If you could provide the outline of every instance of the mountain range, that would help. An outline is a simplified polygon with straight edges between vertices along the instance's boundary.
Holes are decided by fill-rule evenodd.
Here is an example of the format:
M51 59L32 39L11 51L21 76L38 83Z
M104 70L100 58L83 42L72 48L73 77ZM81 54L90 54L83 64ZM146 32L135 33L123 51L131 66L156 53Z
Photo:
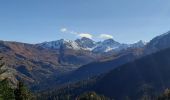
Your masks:
M4 57L4 61L9 68L13 70L10 71L16 76L13 80L20 79L24 80L30 87L30 85L35 87L42 88L39 84L42 83L43 86L44 84L48 85L48 81L51 81L51 84L58 83L56 80L57 79L64 75L65 76L69 73L73 73L74 70L76 70L82 66L90 63L107 61L121 58L120 56L128 55L127 51L133 48L134 49L138 49L144 47L145 45L144 43L140 41L140 42L133 44L122 44L113 40L114 39L108 39L101 42L96 42L88 38L82 38L74 41L70 40L66 40L62 39L54 41L49 42L45 42L37 44L31 44L16 42L4 41L0 41L0 55ZM113 67L109 67L111 68L107 68L104 70L100 69L99 73L95 73L94 75L98 75L107 71ZM124 60L125 61L118 60L120 64L122 64L128 61ZM131 52L135 52L135 50L131 50ZM84 78L87 78L87 75L85 75ZM92 74L90 77L93 76ZM78 80L82 78L77 79Z
M42 48L59 49L61 45L62 46L67 49L80 50L85 50L90 51L94 53L104 53L112 51L118 51L132 47L136 48L140 47L144 47L146 43L142 41L136 42L138 43L130 44L126 44L120 43L112 39L107 39L103 41L96 42L88 38L82 37L84 38L73 40L75 41L71 40L67 40L61 39L56 41L46 42L38 44L36 45L42 47Z
M143 57L133 61L120 66L102 75L75 83L71 84L67 84L67 85L51 92L44 92L43 95L48 98L45 98L41 100L46 100L50 98L54 98L58 96L59 97L63 95L64 96L70 95L70 97L72 100L76 98L77 96L81 94L89 91L93 91L97 93L97 94L101 94L111 99L118 100L124 100L128 99L133 100L143 100L142 98L149 98L144 100L160 100L156 97L165 90L169 88L170 88L170 77L169 79L170 73L169 74L170 68L170 61L169 57L170 53L170 48L168 48L163 50L157 52ZM106 64L105 67L106 67L110 66ZM165 100L167 99L162 99Z
M46 99L52 98L53 97L57 97L70 95L70 98L74 99L76 97L84 92L93 91L99 94L101 94L112 99L119 100L124 100L128 99L133 100L158 100L157 97L160 93L162 93L165 89L170 88L170 78L169 80L170 72L169 74L170 68L170 61L169 57L170 53L170 46L169 44L170 32L169 32L162 35L156 37L151 40L143 49L140 57L138 57L130 61L128 61L124 64L122 64L114 68L110 69L105 73L95 76L97 77L93 77L74 83L68 84L65 86L59 88L49 93L45 93L42 95L46 95ZM106 68L110 68L112 66L117 65L113 62L117 60L113 59L111 61L97 62L88 64L81 67L76 70L71 74L69 75L71 78L67 78L71 80L73 75L73 77L76 77L76 75L79 75L78 78L83 76L86 75L92 74L96 72L99 74L98 69ZM82 72L85 71L84 73Z
M102 41L97 42L85 37L80 39L72 40L68 40L62 39L54 41L46 42L35 44L31 44L15 42L5 41L0 41L0 55L4 57L4 61L11 71L15 76L13 80L21 79L34 90L38 90L56 87L65 84L72 82L76 82L81 80L85 80L98 75L105 74L112 70L116 69L125 64L133 61L140 58L170 47L169 45L170 31L164 34L153 38L150 42L146 43L142 41L132 44L120 43L112 39L109 39Z

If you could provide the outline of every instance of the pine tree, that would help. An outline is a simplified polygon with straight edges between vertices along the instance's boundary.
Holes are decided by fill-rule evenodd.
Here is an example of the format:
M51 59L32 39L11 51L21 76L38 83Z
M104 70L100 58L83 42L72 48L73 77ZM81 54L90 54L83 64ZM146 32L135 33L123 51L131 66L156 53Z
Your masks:
M19 81L18 86L15 90L14 92L15 94L15 99L18 100L31 100L32 98L32 96L30 92L24 84L23 82Z
M2 74L6 72L6 70L4 70L1 68L5 66L5 63L2 62L3 57L0 57L0 80L1 78L0 83L0 100L15 100L14 95L14 91L9 84L9 83L8 79L2 76Z
M9 84L8 80L6 79L0 82L0 100L15 100L14 90L13 90Z

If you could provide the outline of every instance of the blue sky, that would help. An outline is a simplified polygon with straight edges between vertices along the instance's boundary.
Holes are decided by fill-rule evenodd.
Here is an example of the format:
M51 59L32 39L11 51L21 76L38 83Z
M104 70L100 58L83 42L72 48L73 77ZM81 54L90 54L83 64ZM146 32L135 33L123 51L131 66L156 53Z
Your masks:
M82 36L87 36L96 40L102 40L105 38L113 37L113 39L123 43L132 43L141 40L148 41L154 37L170 30L170 0L0 0L0 40L17 41L29 43L39 43L39 42L55 40L62 38L69 39L74 39L79 38Z

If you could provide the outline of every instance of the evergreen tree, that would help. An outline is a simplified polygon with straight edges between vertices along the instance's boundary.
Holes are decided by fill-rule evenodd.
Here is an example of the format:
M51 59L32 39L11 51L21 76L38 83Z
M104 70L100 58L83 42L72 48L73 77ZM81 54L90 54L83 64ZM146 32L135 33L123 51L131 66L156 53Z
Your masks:
M0 57L0 80L1 78L0 83L0 100L15 100L14 95L14 91L9 84L8 78L3 77L2 74L6 72L6 70L4 70L1 68L5 66L5 64L6 63L2 62L3 57Z
M24 84L23 82L19 81L18 86L15 90L14 92L15 96L15 99L18 100L31 100L32 98L32 96L30 92Z
M9 84L8 80L6 79L0 82L0 100L15 100L14 90L13 90Z
M4 70L3 68L5 65L6 64L2 62L3 57L0 57L0 100L31 100L33 99L31 94L24 84L23 82L19 81L17 88L15 90L10 86L8 77L5 77L1 75L3 74L8 70Z

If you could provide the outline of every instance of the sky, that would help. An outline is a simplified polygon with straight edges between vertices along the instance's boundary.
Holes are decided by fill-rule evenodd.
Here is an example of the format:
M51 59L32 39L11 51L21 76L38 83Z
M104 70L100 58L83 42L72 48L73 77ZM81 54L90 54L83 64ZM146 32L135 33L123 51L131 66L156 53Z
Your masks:
M132 43L136 42L140 40L147 41L151 40L155 36L162 34L170 30L170 0L0 0L0 40L13 41L23 42L28 43L37 43L61 39L61 38L75 40L73 39L84 37L92 38L94 40L98 41L106 39L111 38L122 43Z

